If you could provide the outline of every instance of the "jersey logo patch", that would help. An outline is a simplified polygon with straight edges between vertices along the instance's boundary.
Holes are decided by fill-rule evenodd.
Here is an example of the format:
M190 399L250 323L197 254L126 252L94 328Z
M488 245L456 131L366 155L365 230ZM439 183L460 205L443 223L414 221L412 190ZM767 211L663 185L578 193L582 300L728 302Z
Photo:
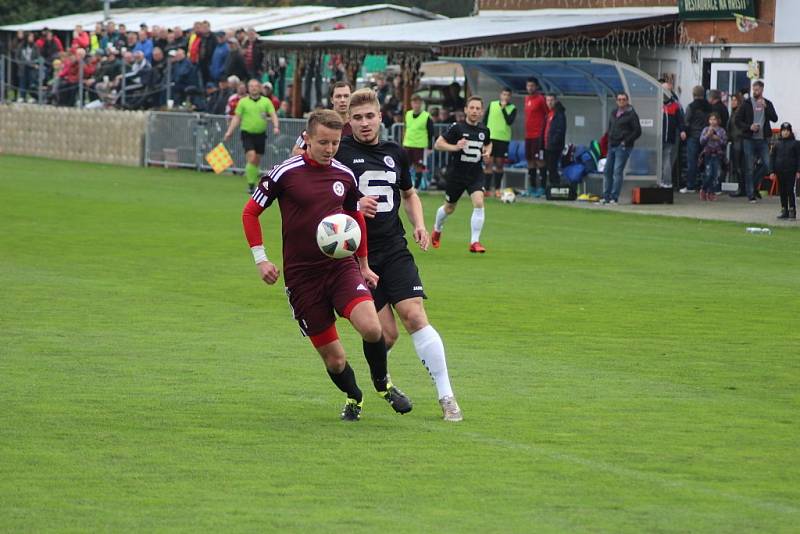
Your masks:
M359 284L356 289L358 290L367 291L367 288L363 285L365 284Z
M485 134L482 132L481 131L478 135L478 137L482 142L485 138Z
M394 168L395 166L395 162L392 157L387 155L388 156L385 156L383 160L386 165L390 168Z
M345 191L344 186L340 181L336 181L333 185L333 192L338 196L343 196Z
M363 163L365 162L364 159L362 159L358 158L360 159L355 159L353 160L353 164Z
M413 291L422 291L423 289L423 287L421 286L413 286Z

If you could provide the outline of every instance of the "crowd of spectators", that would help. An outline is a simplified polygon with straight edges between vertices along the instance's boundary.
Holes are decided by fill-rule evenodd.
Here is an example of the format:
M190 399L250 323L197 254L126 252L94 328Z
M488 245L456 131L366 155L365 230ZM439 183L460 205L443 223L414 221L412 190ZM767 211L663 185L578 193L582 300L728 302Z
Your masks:
M145 109L185 105L199 111L222 110L222 93L226 93L226 99L236 92L238 83L254 78L266 82L276 73L265 72L261 48L257 45L258 35L253 28L213 32L208 21L198 21L188 33L180 27L171 28L142 24L136 29L110 21L104 24L98 23L90 32L77 25L66 45L48 27L39 32L18 31L8 51L12 61L10 81L18 101L36 101L60 106L119 107L134 109Z

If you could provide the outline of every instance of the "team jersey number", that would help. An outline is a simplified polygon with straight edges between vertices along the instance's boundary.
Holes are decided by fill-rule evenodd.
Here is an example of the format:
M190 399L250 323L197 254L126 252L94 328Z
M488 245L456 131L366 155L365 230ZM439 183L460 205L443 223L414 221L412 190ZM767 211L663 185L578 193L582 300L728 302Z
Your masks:
M359 189L364 196L376 196L378 204L377 207L377 212L381 213L393 211L394 206L394 190L392 186L396 183L397 179L396 173L392 171L369 170L361 174L359 178Z
M460 157L460 161L468 163L474 163L480 161L482 155L483 141L468 140L462 149L462 153Z

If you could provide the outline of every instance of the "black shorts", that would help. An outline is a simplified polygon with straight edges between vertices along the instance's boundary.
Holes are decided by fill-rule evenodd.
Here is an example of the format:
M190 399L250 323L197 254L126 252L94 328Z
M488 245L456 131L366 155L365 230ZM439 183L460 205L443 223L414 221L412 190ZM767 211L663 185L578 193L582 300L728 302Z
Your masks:
M376 310L380 310L387 304L394 305L403 300L416 297L426 298L416 264L412 255L405 246L396 248L393 252L381 256L375 264L370 261L370 267L379 277L378 285L372 292Z
M266 132L257 134L241 131L241 139L245 152L254 151L258 154L261 155L265 154Z
M491 156L494 158L507 158L508 154L509 142L505 141L496 140L492 140L492 147Z
M412 165L416 165L425 166L425 159L424 155L425 149L421 148L405 147L409 162Z
M451 175L448 177L445 190L445 198L448 203L453 204L457 203L462 194L466 191L470 195L477 191L484 191L484 177L482 173L472 177L459 177Z

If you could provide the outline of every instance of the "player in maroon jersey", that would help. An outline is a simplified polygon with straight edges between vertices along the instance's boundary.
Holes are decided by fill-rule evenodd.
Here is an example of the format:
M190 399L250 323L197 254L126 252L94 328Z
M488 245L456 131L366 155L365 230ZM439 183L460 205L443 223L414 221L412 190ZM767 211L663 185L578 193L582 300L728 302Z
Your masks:
M335 313L348 319L364 340L364 351L376 391L399 413L407 413L413 408L410 400L390 382L387 367L387 353L379 319L368 286L375 287L379 277L369 268L365 221L357 206L360 193L352 171L334 159L340 140L343 121L334 111L320 110L312 113L308 121L305 137L307 153L289 159L273 168L261 181L244 209L242 217L245 233L262 279L268 284L274 284L280 276L278 267L268 260L263 245L259 215L277 198L282 217L283 261L286 289L290 305L304 335L309 337L325 363L329 376L339 389L347 394L347 401L341 415L342 419L355 421L360 418L363 397L335 329ZM336 260L324 255L317 246L316 232L319 221L329 215L343 212L355 218L362 230L362 241L356 254L357 261L352 258Z

